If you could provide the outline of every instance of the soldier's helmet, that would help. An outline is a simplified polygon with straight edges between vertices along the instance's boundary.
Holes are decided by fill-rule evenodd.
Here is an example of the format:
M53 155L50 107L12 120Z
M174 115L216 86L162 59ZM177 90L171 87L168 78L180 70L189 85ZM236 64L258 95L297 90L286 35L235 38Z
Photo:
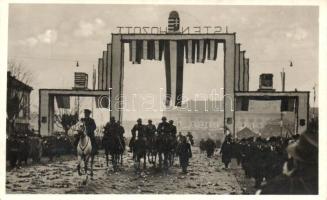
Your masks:
M148 123L152 123L152 120L150 119L149 118Z
M162 118L162 121L166 121L167 119L164 115Z
M139 118L138 117L137 122L141 123L139 122L142 122L142 120L143 119Z
M84 113L86 114L90 114L91 112L92 111L88 109L84 109Z
M169 120L169 123L172 124L173 124L174 121L173 120Z
M113 122L115 122L115 117L110 117L110 121Z

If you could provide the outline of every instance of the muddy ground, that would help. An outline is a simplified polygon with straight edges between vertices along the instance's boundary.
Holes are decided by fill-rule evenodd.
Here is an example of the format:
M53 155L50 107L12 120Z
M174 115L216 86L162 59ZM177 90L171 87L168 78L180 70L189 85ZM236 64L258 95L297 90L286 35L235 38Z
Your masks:
M90 176L84 186L85 176L78 176L76 169L76 165L77 161L75 156L65 156L52 162L43 161L43 164L34 164L17 169L13 169L7 172L6 177L6 193L30 193L45 194L50 193L55 194L76 193L99 194L199 194L241 194L254 193L253 185L253 181L245 178L243 172L239 166L233 161L230 169L224 169L220 156L216 154L213 158L208 158L203 154L200 153L198 148L193 148L193 156L190 161L190 165L187 174L182 174L178 164L178 159L176 158L175 163L166 174L148 165L146 170L142 169L140 173L135 173L134 163L131 159L131 154L127 152L124 154L123 165L120 171L116 172L112 171L112 166L106 167L104 154L101 152L96 156L94 166L94 176L92 181Z

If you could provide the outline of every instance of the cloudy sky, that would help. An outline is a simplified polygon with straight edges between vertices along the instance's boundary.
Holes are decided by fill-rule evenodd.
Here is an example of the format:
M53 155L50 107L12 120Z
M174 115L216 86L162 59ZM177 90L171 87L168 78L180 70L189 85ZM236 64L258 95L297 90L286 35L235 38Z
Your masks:
M312 91L313 84L318 83L318 19L319 13L317 7L283 6L284 7L271 6L187 6L95 5L70 5L32 4L28 5L20 4L11 4L9 12L9 34L8 59L21 63L27 69L33 72L33 78L32 109L38 107L38 88L71 88L73 84L73 72L77 70L75 66L78 59L80 66L78 70L87 72L91 78L92 66L97 66L97 61L106 46L111 40L111 34L118 31L117 26L167 26L168 13L172 10L178 10L182 26L228 26L228 32L236 32L236 39L241 45L241 49L246 51L246 57L250 58L250 90L257 90L260 73L274 73L274 88L280 91L281 87L279 73L285 66L286 76L286 90L295 90L293 89ZM145 61L140 65L133 65L127 61L127 56L125 56L124 94L128 96L132 94L154 94L158 96L161 88L165 88L164 62ZM219 50L218 60L204 64L185 65L184 86L185 95L190 99L194 98L195 93L207 94L214 90L219 91L223 86L223 53ZM140 111L124 115L132 120L138 116L158 117L158 112L150 112L146 113ZM293 61L293 68L289 67L289 61Z

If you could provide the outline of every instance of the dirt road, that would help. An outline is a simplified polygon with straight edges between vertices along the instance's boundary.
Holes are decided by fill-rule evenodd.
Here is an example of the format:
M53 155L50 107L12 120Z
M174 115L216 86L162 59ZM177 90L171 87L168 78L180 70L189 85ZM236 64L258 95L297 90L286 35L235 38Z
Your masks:
M62 193L80 193L103 194L200 194L242 194L242 189L233 172L233 169L224 169L220 157L216 156L210 159L199 153L198 148L193 148L193 157L190 161L190 165L188 169L188 174L181 174L177 158L174 165L169 169L168 174L164 174L148 165L148 169L144 170L138 174L135 173L134 166L130 152L125 154L122 170L118 172L113 172L111 166L109 171L105 165L105 158L102 152L96 157L94 167L94 176L93 181L89 178L85 186L82 184L84 177L78 176L76 169L76 158L73 156L68 159L62 161L58 160L51 163L34 165L12 170L7 172L6 187L7 193L51 193L55 194Z

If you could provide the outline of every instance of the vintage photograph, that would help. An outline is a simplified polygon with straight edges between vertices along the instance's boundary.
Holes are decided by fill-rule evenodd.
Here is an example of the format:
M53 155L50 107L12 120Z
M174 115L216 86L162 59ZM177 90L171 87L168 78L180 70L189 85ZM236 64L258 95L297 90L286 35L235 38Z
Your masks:
M253 5L189 5L123 4L35 4L11 3L8 12L8 35L7 76L5 194L12 194L224 194L242 195L319 194L318 178L319 60L319 6Z

